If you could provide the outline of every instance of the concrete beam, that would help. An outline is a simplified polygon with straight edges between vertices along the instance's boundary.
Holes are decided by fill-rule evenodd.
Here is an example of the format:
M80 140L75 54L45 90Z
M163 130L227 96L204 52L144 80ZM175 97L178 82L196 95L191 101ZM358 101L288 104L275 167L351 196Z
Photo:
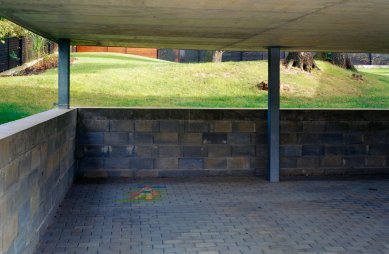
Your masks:
M70 105L70 49L70 40L66 39L60 39L58 42L59 47L58 68L58 108L63 109L68 109Z
M268 88L269 86L268 93L268 180L271 182L279 182L280 166L280 48L276 47L271 47L268 51L269 55L268 66Z
M56 41L60 38L68 37L73 45L91 45L189 49L265 51L269 45L281 45L283 50L292 51L362 52L389 53L389 0L364 1L360 0L319 0L315 1L301 0L229 0L219 1L203 0L199 1L181 0L129 0L125 1L119 0L68 0L64 1L40 0L0 0L0 15L5 17L43 36Z

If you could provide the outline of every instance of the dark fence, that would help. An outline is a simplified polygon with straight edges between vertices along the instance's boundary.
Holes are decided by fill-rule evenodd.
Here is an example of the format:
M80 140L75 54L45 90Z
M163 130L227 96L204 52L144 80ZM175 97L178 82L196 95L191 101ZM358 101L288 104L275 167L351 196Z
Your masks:
M6 38L4 44L0 43L0 72L16 67L22 64L22 39L16 38Z
M158 59L169 61L179 62L183 63L204 62L208 62L212 61L212 51L202 50L190 50L168 49L158 49ZM233 51L225 51L223 54L223 62L233 61L237 62L238 61L248 61L263 60L267 60L267 52L255 52ZM281 58L284 59L288 53L282 52Z
M32 38L28 37L24 37L22 38L5 38L4 43L0 43L0 72L2 72L14 68L23 64L39 58L40 54L35 50L33 48L33 42ZM46 54L50 54L54 52L55 46L54 42L49 42L44 46L43 53Z
M200 50L190 50L168 49L158 49L158 59L169 61L179 62L184 63L207 62L212 61L212 51ZM353 64L358 65L389 65L389 54L384 54L354 53L350 55ZM234 51L225 51L223 54L223 62L233 61L236 62L241 61L245 61L268 60L267 52L256 52ZM281 58L285 59L288 53L286 52L281 52Z

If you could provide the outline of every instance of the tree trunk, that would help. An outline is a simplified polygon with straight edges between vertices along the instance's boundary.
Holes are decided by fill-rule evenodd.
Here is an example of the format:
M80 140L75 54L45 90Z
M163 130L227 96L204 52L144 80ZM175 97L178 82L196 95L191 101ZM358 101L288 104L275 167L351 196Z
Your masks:
M312 69L319 69L314 60L314 54L310 52L292 52L290 53L289 53L286 59L286 63L285 63L287 68L295 67L299 68L304 71L311 72Z
M217 63L218 63L222 62L222 58L224 51L214 51L212 57L212 62Z
M354 70L355 68L351 61L350 56L346 53L331 53L330 59L332 63L340 67L345 69L349 69Z

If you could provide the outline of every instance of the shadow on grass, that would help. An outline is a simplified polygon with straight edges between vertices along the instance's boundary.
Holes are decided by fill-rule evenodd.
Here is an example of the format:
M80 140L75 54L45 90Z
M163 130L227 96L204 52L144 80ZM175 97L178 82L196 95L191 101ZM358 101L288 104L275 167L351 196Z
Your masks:
M89 53L77 53L71 55L75 57L80 56L84 58L90 58L105 59L114 60L112 59L118 60L134 62L134 61L138 62L149 63L161 64L165 63L165 64L170 62L158 61L160 60L149 58L151 59L145 58L139 57L139 58L135 56L123 54L107 53L101 53L97 54Z
M0 124L6 123L12 121L26 117L32 114L28 112L21 106L13 103L1 103L0 106Z
M106 72L107 70L120 69L124 69L122 70L128 69L132 69L144 67L145 65L141 64L131 63L116 64L108 63L83 63L82 66L83 67L75 65L71 66L71 70L72 74L88 74L102 72Z

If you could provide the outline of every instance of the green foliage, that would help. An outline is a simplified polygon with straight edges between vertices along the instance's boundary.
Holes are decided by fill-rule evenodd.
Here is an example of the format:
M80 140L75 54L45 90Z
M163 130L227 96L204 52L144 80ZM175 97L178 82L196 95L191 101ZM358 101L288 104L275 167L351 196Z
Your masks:
M0 43L4 43L5 42L5 38L10 37L30 37L32 40L32 45L33 49L37 54L38 57L41 57L45 55L45 45L47 44L48 40L19 26L1 17L0 18ZM10 57L15 60L19 60L14 52L10 52Z
M9 21L2 18L0 18L0 42L3 43L4 43L4 39L8 37L21 37L26 36L29 32L25 29Z
M44 50L45 46L48 41L44 38L40 36L33 33L29 33L31 34L29 35L32 39L33 45L33 49L38 55L38 57L42 57L40 56L44 55Z

